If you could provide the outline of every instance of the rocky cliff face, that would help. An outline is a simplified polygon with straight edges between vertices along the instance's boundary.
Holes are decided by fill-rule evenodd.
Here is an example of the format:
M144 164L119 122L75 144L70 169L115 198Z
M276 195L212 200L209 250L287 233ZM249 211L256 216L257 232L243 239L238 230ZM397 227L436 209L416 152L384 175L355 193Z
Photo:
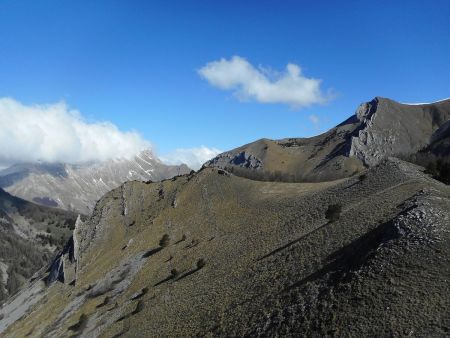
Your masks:
M245 151L236 154L232 153L225 153L218 156L205 163L205 166L212 167L216 167L225 168L231 166L236 166L241 168L254 169L259 169L263 167L262 161L257 158L253 155Z
M351 138L351 145L349 156L357 157L369 166L376 165L383 159L389 156L410 155L424 149L443 133L450 118L450 100L430 104L412 105L401 104L391 100L382 98L376 98L370 102L361 105L356 112L356 116L361 126L357 134Z
M84 225L80 216L77 217L72 235L69 239L61 252L59 252L50 265L47 272L47 276L45 278L45 282L48 284L58 281L64 283L75 285L78 266L79 255L80 235L81 230Z
M88 215L92 210L97 200L108 191L117 187L124 182L133 180L146 181L150 180L157 181L190 172L189 168L185 165L177 166L171 166L163 164L149 151L145 151L131 159L111 160L106 162L81 165L59 164L29 164L19 165L0 171L0 186L14 195L36 203L78 212Z

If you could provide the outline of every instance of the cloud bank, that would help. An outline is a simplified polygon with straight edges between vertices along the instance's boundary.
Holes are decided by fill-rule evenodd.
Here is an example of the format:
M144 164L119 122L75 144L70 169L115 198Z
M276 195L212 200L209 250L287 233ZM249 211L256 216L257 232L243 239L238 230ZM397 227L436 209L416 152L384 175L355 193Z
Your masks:
M149 149L151 144L134 131L128 132L121 131L113 124L109 122L100 122L90 123L85 120L78 111L72 110L64 103L60 103L44 105L25 105L11 98L0 98L0 166L7 166L15 163L40 161L51 162L79 163L91 161L101 161L114 158L129 157L134 155L144 149Z
M223 90L231 90L241 100L253 100L262 103L280 103L289 105L295 108L301 108L316 104L321 104L325 103L330 99L330 95L325 95L320 88L321 83L321 79L308 78L303 75L301 69L298 65L291 63L287 64L285 71L280 73L260 67L256 68L245 59L239 56L233 56L230 60L222 59L208 63L198 71L201 77L207 80L211 85Z
M178 164L185 163L191 168L195 170L199 169L202 165L204 163L210 159L214 158L217 155L223 151L215 148L209 148L205 146L199 146L201 147L187 148L179 148L172 152L160 157L162 161L168 164Z

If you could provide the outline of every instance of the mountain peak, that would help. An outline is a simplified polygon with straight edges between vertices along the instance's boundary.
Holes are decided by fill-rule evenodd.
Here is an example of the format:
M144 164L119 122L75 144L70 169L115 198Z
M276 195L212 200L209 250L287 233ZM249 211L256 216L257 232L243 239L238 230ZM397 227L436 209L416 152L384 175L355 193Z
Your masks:
M359 105L355 113L359 121L363 121L369 119L372 115L377 109L378 104L380 100L385 100L382 98L376 97L369 102L365 102Z
M422 105L410 105L402 104L391 99L378 96L359 105L352 117L321 135L309 138L291 138L280 140L260 140L221 154L209 161L204 165L215 167L232 169L243 175L257 176L261 179L268 179L277 173L289 180L301 180L312 181L328 180L350 176L366 167L374 166L387 157L413 154L430 145L431 141L439 137L433 136L437 131L440 135L439 140L448 133L441 128L450 118L450 100L445 100L434 103ZM258 171L249 175L249 170Z
M94 205L102 195L126 181L132 180L147 181L157 181L188 173L190 169L185 165L173 166L164 164L149 150L145 150L129 159L124 158L111 160L103 162L86 163L77 165L60 163L51 164L47 163L39 163L15 165L0 172L0 186L14 195L30 201L42 204L42 201L52 201L52 205L68 210L75 210L84 214L89 214Z
M444 123L450 119L450 100L440 102L436 104L416 105L410 105L402 104L390 99L376 97L375 99L367 103L360 105L356 113L359 120L362 123L356 135L351 138L351 147L349 155L359 158L365 165L372 166L377 164L384 158L391 156L407 155L412 154L428 146L434 134Z

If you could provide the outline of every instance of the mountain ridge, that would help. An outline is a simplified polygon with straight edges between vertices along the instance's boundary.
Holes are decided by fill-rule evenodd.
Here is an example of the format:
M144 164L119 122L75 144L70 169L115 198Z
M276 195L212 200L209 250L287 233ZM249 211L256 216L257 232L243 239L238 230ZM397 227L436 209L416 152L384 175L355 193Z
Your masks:
M278 140L262 139L223 153L208 161L204 165L218 168L236 170L242 175L246 175L246 169L259 171L262 178L265 174L270 177L278 172L282 176L296 176L286 180L303 181L312 181L331 180L350 176L378 163L387 156L401 156L410 155L434 144L430 141L434 133L438 131L450 118L450 99L438 102L421 105L405 105L386 98L377 97L370 101L359 105L355 113L346 120L335 127L319 135L308 138L287 138Z
M79 212L85 214L89 214L97 200L105 193L128 180L138 180L145 181L152 180L157 181L190 172L189 168L185 165L173 166L163 164L149 151L144 151L129 159L114 159L99 163L81 164L76 165L57 163L26 164L16 165L0 171L0 187L14 195L36 203Z

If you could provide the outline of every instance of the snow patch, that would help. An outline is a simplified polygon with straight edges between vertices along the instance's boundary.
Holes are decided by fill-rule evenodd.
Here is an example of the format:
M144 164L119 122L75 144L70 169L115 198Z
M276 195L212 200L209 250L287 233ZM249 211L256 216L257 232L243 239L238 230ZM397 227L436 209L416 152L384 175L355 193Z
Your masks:
M136 157L138 158L149 165L149 166L153 166L153 164L143 159L140 155L139 153ZM150 160L154 159L150 156L148 156Z
M402 103L400 104L409 105L422 105L433 104L446 101L449 100L450 100L450 96L449 98L442 99L437 101L425 103Z

